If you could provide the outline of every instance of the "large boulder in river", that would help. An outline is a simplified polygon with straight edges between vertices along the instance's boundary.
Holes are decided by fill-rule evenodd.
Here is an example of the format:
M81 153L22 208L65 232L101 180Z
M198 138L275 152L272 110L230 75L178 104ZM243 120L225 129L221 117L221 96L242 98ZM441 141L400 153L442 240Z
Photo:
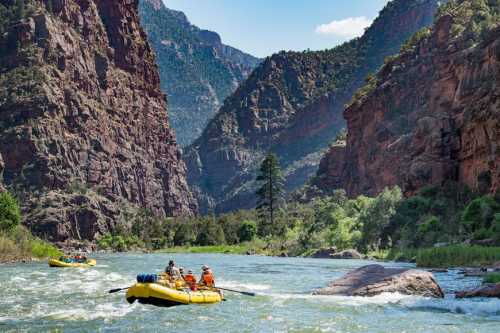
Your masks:
M380 265L375 264L364 266L352 271L344 276L331 282L328 287L316 290L312 293L315 295L334 295L357 296L373 296L387 292L399 293L409 295L416 295L428 297L443 298L444 294L442 290L436 281L432 273L413 269L395 268L386 268Z
M356 250L352 249L348 249L331 255L330 258L335 259L362 259L365 257L361 254Z
M327 248L323 248L319 249L310 256L312 258L331 259L333 254L334 254L337 252L337 248L335 247L329 247Z
M460 291L455 293L456 298L460 298L483 297L495 297L500 298L500 283L496 283L498 284L488 284L484 285L472 290L466 291Z

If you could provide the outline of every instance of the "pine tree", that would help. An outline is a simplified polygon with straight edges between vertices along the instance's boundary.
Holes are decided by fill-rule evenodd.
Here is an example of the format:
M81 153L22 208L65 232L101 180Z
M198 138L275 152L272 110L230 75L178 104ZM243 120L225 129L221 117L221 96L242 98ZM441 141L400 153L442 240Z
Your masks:
M259 212L260 224L259 233L261 236L272 235L280 228L276 228L275 221L276 212L280 207L284 200L284 187L283 189L284 180L277 158L275 154L269 153L262 163L260 169L260 173L257 178L257 182L261 183L261 186L256 193L258 197L257 209Z
M18 20L20 20L24 19L25 15L25 1L23 0L17 0L16 7L16 16Z
M53 5L52 0L47 0L47 4L46 6L47 10L49 13L53 13Z

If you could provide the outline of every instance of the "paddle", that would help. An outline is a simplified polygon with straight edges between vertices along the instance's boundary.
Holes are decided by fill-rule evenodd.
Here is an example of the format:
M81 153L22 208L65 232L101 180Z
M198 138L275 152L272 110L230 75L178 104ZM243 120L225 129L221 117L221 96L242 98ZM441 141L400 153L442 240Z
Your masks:
M233 292L242 294L248 296L256 296L256 293L251 292L239 291L225 288L217 287L216 287L217 289Z
M132 287L127 287L125 288L118 288L109 290L108 293L114 293L124 290L126 290Z

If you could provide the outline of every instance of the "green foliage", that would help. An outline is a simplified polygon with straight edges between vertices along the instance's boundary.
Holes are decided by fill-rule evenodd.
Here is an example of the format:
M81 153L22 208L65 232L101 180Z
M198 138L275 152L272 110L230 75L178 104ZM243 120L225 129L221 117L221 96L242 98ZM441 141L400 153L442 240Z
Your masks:
M222 228L222 226L212 219L208 218L201 228L196 239L196 245L205 246L209 246L223 244L225 243L225 238L224 231Z
M33 236L27 229L21 226L17 226L17 227L7 232L3 231L0 231L0 261L9 260L16 260L35 257L38 258L47 258L61 255L62 252L50 244Z
M397 187L391 189L386 188L360 216L360 223L363 224L361 245L363 249L375 250L380 248L382 245L386 246L390 246L389 239L383 239L385 229L389 227L390 222L392 218L396 213L396 207L402 199L402 191Z
M498 27L500 23L500 0L450 0L439 8L437 16L441 17L445 15L449 15L453 18L452 33L455 38L464 38L471 45L482 40L489 35L489 32Z
M259 213L260 222L259 227L259 233L261 236L266 235L278 235L283 231L282 226L275 223L276 211L282 206L284 199L284 181L277 157L271 153L266 156L260 167L260 172L256 180L260 184L260 188L257 190L256 194L258 198L257 209Z
M483 279L483 283L500 283L500 273L488 273Z
M484 196L476 199L469 203L465 208L462 215L461 223L465 231L475 239L482 239L494 237L498 227L496 222L498 221L497 214L500 214L500 203L490 196Z
M365 99L375 90L378 84L378 79L375 75L371 74L370 74L366 77L365 81L365 85L356 91L350 103L349 102L349 106L356 105L358 106L362 104Z
M416 257L418 266L423 267L446 267L481 266L488 265L500 260L500 248L496 247L486 247L459 245L434 248L430 248L419 250Z
M384 238L392 240L393 245L403 248L409 248L428 247L439 242L451 243L455 242L462 241L467 237L464 233L461 227L461 220L462 212L467 204L475 198L475 194L467 187L453 182L449 182L442 187L426 187L420 190L418 194L414 196L403 200L397 205L395 215L391 218L390 223L384 231Z
M401 53L405 53L408 52L413 51L418 44L423 40L431 36L432 32L431 28L425 27L424 28L417 32L404 43L401 48Z
M107 234L98 239L97 244L101 249L112 250L121 252L139 248L143 248L146 244L136 236L132 235L127 236L123 235L115 235Z
M21 218L21 212L18 204L15 198L7 192L2 192L4 193L0 193L0 231L8 232L12 230L18 226L20 222Z
M238 230L238 236L240 241L242 242L251 241L256 237L257 233L257 223L253 221L244 221L241 225Z

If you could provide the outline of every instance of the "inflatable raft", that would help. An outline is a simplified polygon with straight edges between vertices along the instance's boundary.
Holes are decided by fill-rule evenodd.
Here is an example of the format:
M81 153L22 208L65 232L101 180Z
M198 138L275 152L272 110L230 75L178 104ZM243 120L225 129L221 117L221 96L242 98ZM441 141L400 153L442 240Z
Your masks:
M137 300L143 304L149 304L169 307L169 306L193 304L211 304L221 302L223 298L219 292L215 290L202 290L192 291L188 288L182 289L176 289L168 287L158 283L137 283L128 289L126 296L127 301L132 304Z
M91 267L96 265L96 260L92 259L87 259L87 260L83 262L69 261L64 261L57 259L50 259L48 263L50 267Z

